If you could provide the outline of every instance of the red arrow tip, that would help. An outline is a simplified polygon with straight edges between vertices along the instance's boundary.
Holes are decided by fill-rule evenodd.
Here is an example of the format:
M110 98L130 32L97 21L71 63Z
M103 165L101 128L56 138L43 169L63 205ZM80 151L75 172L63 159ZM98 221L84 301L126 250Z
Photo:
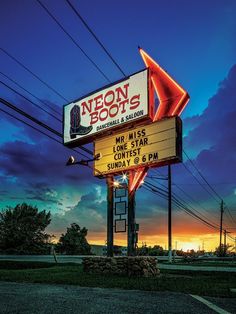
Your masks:
M155 115L154 120L155 121L162 118L175 115L180 115L185 107L189 99L189 96L185 90L167 73L142 49L140 49L140 53L144 62L146 66L150 68L151 72L151 80L155 90L159 99L159 105L157 111Z

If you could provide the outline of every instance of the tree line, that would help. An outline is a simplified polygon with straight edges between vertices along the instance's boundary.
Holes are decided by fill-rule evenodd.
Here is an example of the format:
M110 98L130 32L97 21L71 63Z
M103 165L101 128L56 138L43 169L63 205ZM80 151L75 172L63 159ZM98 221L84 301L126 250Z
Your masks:
M87 255L91 254L91 248L86 238L88 230L85 227L81 228L77 223L72 223L67 229L65 234L62 234L57 244L54 245L52 241L54 236L50 235L45 232L46 227L51 223L51 213L44 210L39 211L37 207L24 203L16 205L15 207L8 207L1 212L0 213L0 254L50 254L52 247L54 248L56 252L63 254L76 255Z

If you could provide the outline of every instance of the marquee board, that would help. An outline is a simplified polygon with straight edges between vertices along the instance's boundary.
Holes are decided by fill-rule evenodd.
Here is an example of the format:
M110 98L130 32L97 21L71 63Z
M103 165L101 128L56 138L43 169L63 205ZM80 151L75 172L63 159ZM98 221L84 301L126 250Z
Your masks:
M100 154L101 158L94 163L94 175L97 176L111 174L118 174L125 171L145 166L152 167L170 164L180 162L182 161L182 123L180 118L176 116L176 117L167 118L150 124L131 129L125 132L115 133L117 134L104 138L95 140L94 145L94 155Z
M63 135L64 145L71 147L75 147L79 145L88 143L94 140L95 137L104 135L111 131L123 128L131 123L135 122L136 124L147 120L151 120L153 113L153 94L149 82L150 78L149 73L149 69L145 69L111 85L105 87L69 104L64 106L64 128Z

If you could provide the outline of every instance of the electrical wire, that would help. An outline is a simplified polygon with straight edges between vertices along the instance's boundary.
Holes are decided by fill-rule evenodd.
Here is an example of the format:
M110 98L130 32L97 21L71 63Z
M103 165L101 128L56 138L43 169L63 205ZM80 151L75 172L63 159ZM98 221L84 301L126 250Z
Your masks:
M54 21L59 27L68 37L76 46L82 53L93 65L108 82L111 82L109 78L106 75L100 68L88 55L75 40L66 30L62 25L48 9L40 0L36 0L38 3L45 11Z
M0 50L4 53L10 58L15 61L15 62L23 68L29 73L33 76L39 81L43 84L49 89L59 96L62 99L67 102L69 102L69 100L67 99L62 95L55 89L42 79L40 77L27 67L21 62L12 55L7 51L4 49L0 47Z
M226 214L228 219L233 222L234 225L236 225L236 223L227 206L225 206L224 209L225 209L224 213Z
M46 136L56 142L60 144L62 144L62 142L53 137L39 129L35 127L23 120L18 117L17 117L1 108L0 107L0 111L1 111L7 115L24 124L38 132ZM72 150L86 158L88 158L87 156L82 153L77 151L74 149L72 149ZM66 148L70 149L71 148L66 147Z
M39 105L29 99L22 94L11 87L2 81L0 79L0 84L1 84L7 88L23 98L27 101L31 103L33 105L49 115L50 116L59 122L63 123L62 122L62 120L57 118L57 117Z
M211 195L211 197L215 199L218 204L219 204L219 202L217 198L207 189L206 188L198 179L187 166L183 163L182 164L182 165L194 178L205 191L210 195Z
M189 157L187 153L186 153L184 149L183 150L184 155L185 155L192 165L196 170L200 176L211 190L219 199L221 201L223 201L221 197L209 183L206 179L202 174L195 164L194 163Z
M193 198L181 188L175 183L172 180L172 186L178 188L187 198L188 196L188 199L195 203L203 209L206 214L209 214L206 208L204 207L197 201ZM205 219L209 219L206 216L199 212L199 214L203 216ZM166 187L164 185L159 182L158 182L162 187ZM152 178L153 181L158 181L154 179L156 178ZM186 202L187 201L182 199L182 201ZM218 224L215 221L213 222L216 224ZM193 206L189 205L190 206L194 209ZM165 178L165 180L167 179L169 178ZM156 172L158 172L157 169ZM179 198L181 199L180 196Z
M201 222L208 227L210 227L210 228L215 230L216 228L216 227L209 225L207 222L203 221L200 219L195 215L191 213L192 212L186 209L186 208L182 206L177 202L176 201L175 199L174 202L178 209L184 210L185 212L193 218L198 220L198 222ZM144 186L142 187L149 191L153 193L158 195L166 200L169 198L163 196L158 193L153 189L148 188Z
M199 211L189 204L187 204L185 200L183 200L180 196L176 196L178 195L172 191L172 198L178 202L180 205L180 202L182 206L189 207L193 209L191 210L192 209L188 209L195 214L193 211L197 212L198 215L203 216L198 218L200 218L204 220L204 221L208 221L209 222L209 218L204 215L201 213ZM149 182L146 181L147 183L153 187L159 189L157 190L161 189L163 192L164 190L159 187L155 186ZM215 226L217 225L215 223L211 222L210 221L211 226L215 224ZM166 194L168 195L168 190L165 190ZM219 228L218 224L217 227L218 228ZM163 186L162 183L161 185Z
M110 52L106 49L104 45L99 39L95 33L89 26L88 24L78 11L72 4L69 0L66 0L67 3L73 11L83 24L90 33L95 39L97 42L102 48L107 55L111 60L116 67L117 67L124 77L126 77L126 75L125 73L120 66L115 60L112 56ZM38 1L40 0L36 0Z
M219 228L213 224L206 220L200 217L195 213L191 210L176 197L173 197L172 195L172 200L179 208L183 210L191 216L196 219L197 219L209 227L216 230L219 230ZM154 188L151 188L153 192L155 192L159 195L160 195L165 198L168 199L167 195L159 192ZM159 189L157 186L156 188ZM145 183L147 183L146 180Z
M61 113L53 108L53 107L48 104L32 93L17 82L13 79L1 71L0 70L0 74L6 78L17 86L19 87L33 97L43 104L56 113L61 116Z
M0 98L0 102L11 109L22 115L28 119L32 121L37 124L46 129L52 133L60 137L62 137L62 134L54 129L50 127L41 121L17 107L11 103L7 101L2 98Z
M63 138L63 135L59 132L55 130L39 120L23 111L24 110L20 109L11 103L7 101L2 98L0 98L0 102L6 106L20 114L37 124L51 132L61 138ZM91 155L93 155L93 152L86 148L81 146L81 147L78 148L80 149ZM87 159L87 156L86 157Z

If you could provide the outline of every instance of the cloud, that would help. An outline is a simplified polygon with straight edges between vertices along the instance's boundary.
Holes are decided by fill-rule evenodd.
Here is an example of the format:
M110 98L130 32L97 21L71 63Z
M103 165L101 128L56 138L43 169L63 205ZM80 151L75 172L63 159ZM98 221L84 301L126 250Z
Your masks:
M82 227L86 227L91 235L95 234L100 233L104 234L106 229L106 212L107 206L106 201L104 196L104 192L100 186L95 186L91 189L85 194L81 198L75 206L67 206L67 210L62 213L52 214L52 222L48 228L49 232L59 235L63 232L65 232L67 227L69 227L71 223L78 223Z
M236 65L234 65L229 72L227 78L220 82L218 91L209 101L207 107L201 115L186 119L187 129L191 128L192 123L192 130L189 131L188 136L185 137L184 141L185 147L189 150L194 150L199 153L203 149L210 148L216 145L220 142L231 138L235 141L235 132L233 132L232 117L236 110L236 93L235 89L236 79ZM232 128L229 129L228 122Z
M76 222L82 227L84 226L89 229L89 236L100 239L106 237L106 192L104 180L99 180L93 177L91 169L80 166L65 167L65 163L71 153L70 150L54 142L35 131L17 122L13 132L19 131L18 138L10 141L3 141L0 146L1 151L0 162L1 197L6 205L6 199L18 202L25 200L35 202L40 205L41 209L47 208L52 210L52 221L49 227L50 232L59 235L72 223ZM235 185L222 183L236 182L236 134L235 130L236 112L236 64L230 71L227 77L219 84L219 88L215 95L209 99L208 106L201 115L185 119L184 124L185 131L184 146L186 151L194 161L197 167L222 197L235 198ZM167 201L141 188L136 194L136 216L143 234L149 235L161 233L166 234ZM205 206L212 219L219 210L219 206L203 188L196 182L192 176L181 164L173 165L173 182L177 184L193 198L199 201L192 206L202 211ZM181 211L181 215L176 215L176 233L205 232L205 225L201 230L201 225ZM198 174L189 161L185 161L185 165L199 178ZM173 184L173 191L185 199L187 198ZM56 127L55 123L50 120L51 126ZM165 168L160 171L167 172Z
M236 149L236 134L235 130L236 112L236 65L234 65L229 72L228 76L219 84L219 88L217 92L209 101L208 106L202 114L197 117L197 126L190 131L184 140L185 148L195 159L195 164L209 181L211 184L223 182L228 183L236 182ZM218 189L222 197L232 193L232 186L224 184ZM196 117L192 117L193 121L194 121Z

